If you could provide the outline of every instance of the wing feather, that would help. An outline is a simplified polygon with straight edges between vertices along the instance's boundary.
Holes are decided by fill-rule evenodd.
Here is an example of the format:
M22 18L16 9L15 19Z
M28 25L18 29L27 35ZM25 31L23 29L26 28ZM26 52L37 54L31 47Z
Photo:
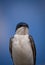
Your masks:
M12 57L12 41L13 37L11 37L9 43L9 51L11 55L11 59Z
M31 43L32 50L33 52L34 64L35 65L36 63L36 50L35 43L32 36L30 34L29 38Z

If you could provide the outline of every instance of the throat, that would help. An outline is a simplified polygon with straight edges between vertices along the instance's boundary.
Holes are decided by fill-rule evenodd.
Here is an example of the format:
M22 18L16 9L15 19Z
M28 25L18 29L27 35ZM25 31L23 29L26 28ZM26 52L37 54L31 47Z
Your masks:
M21 31L15 34L23 35L26 35L28 33L25 31Z
M16 34L23 35L27 35L28 33L28 29L26 28L19 28L16 32Z

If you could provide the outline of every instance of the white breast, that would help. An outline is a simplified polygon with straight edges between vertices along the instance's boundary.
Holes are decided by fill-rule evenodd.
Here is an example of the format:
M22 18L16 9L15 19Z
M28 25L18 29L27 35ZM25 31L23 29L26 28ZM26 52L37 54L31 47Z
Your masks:
M14 40L13 38L12 49L12 53L14 64L19 65L33 65L33 55L31 45L28 38L28 35L15 35Z

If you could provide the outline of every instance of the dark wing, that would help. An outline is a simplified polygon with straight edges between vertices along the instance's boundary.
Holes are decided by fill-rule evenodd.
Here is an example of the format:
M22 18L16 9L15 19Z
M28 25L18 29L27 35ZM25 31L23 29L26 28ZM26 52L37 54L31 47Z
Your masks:
M34 63L34 65L36 64L36 50L35 43L31 35L29 37L31 44L32 49L33 53Z
M9 51L11 55L11 59L12 57L12 41L13 37L10 38L9 47Z

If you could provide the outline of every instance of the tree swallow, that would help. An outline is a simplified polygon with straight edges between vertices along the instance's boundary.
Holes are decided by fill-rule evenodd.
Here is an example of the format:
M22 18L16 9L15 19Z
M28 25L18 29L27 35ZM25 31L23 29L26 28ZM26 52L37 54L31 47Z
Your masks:
M18 23L16 27L16 32L13 37L10 38L9 49L13 63L15 65L35 65L36 63L36 50L35 43L32 36L30 35L29 34L29 27L27 23L21 22L22 23Z

